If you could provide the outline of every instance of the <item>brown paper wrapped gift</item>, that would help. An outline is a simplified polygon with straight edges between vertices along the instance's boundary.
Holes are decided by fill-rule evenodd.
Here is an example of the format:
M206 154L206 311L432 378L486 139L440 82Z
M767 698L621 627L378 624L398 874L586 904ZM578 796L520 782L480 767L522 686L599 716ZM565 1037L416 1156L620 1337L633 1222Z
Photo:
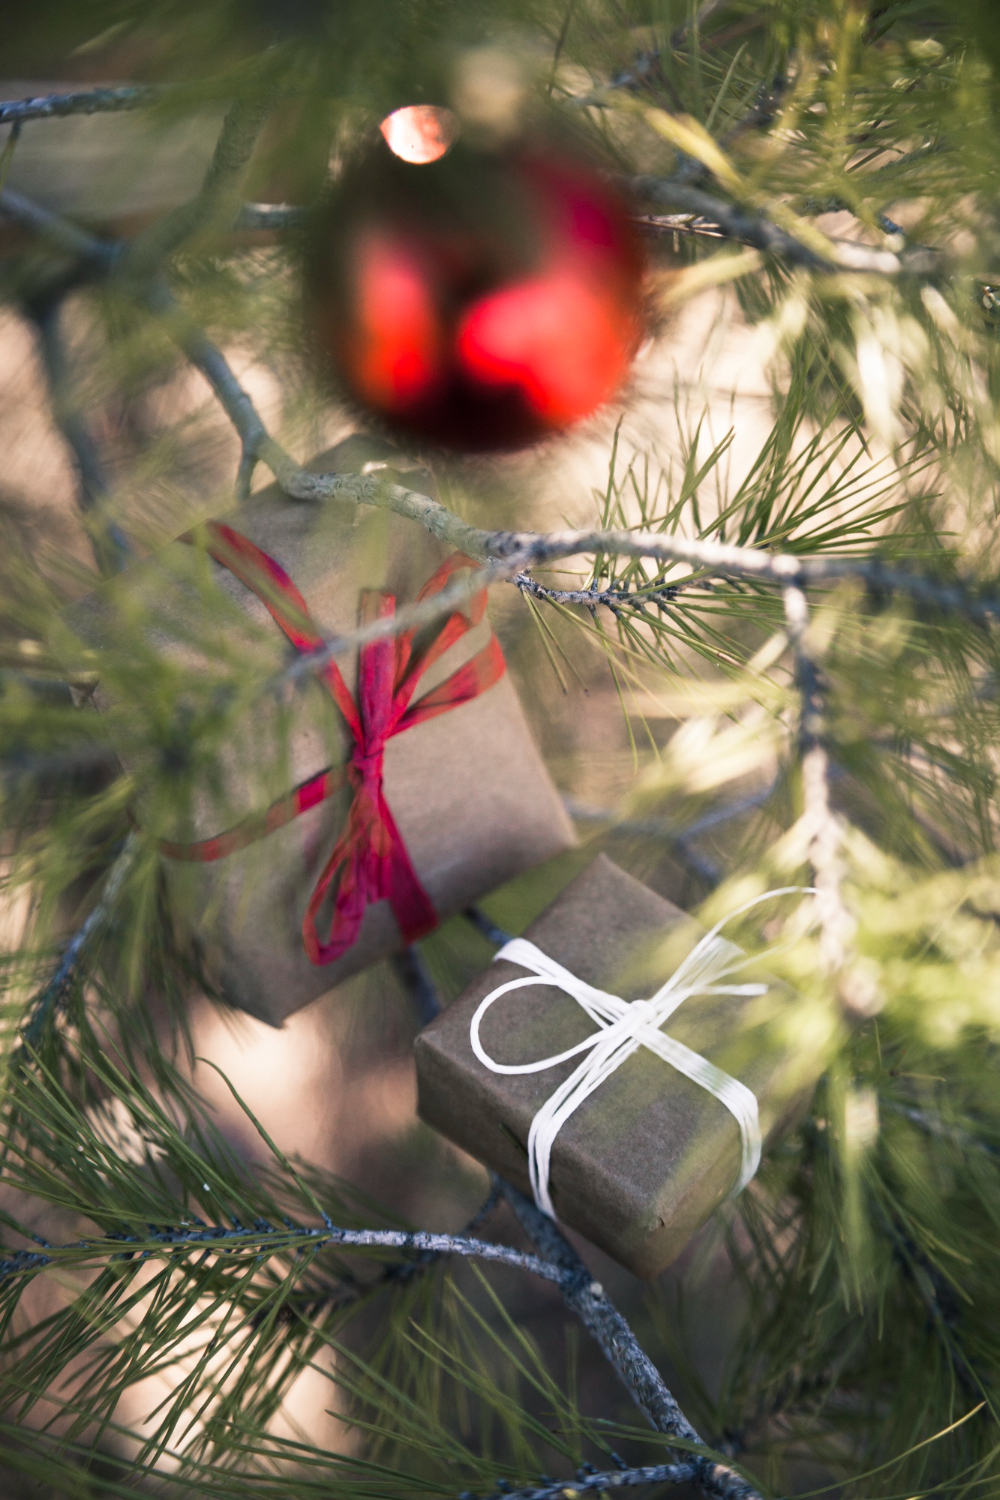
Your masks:
M732 1190L741 1173L741 1130L725 1104L642 1045L561 1124L552 1147L549 1180L555 1214L640 1276L654 1276L667 1265ZM535 1113L580 1064L580 1054L540 1072L510 1075L492 1073L474 1053L469 1030L480 1003L500 985L531 976L517 963L501 957L416 1039L420 1117L485 1164L530 1194L527 1140ZM692 919L600 855L526 930L524 937L577 978L624 1001L646 999L660 987L701 933ZM759 1021L760 998L693 995L670 1016L664 1031L736 1078L756 1095L762 1141L772 1139L806 1102L816 1077L806 1061L791 1055ZM483 1016L479 1036L486 1053L499 1064L524 1064L560 1054L595 1033L595 1023L575 1000L554 985L528 982L500 997ZM793 998L772 983L767 998L780 1005L794 1004ZM665 946L672 954L665 972Z
M359 671L357 653L337 658L341 688L315 679L280 703L262 697L184 822L166 830L162 850L168 906L182 935L194 946L205 981L236 1006L274 1025L338 982L404 945L399 922L408 922L410 939L517 874L573 846L574 834L533 740L490 627L471 610L428 626L413 641L409 665L376 652ZM323 635L350 633L360 620L410 603L433 578L443 588L454 553L417 524L380 508L333 500L317 505L289 501L273 486L257 493L208 531L216 584L245 612L264 674L289 662L288 636L301 652ZM193 639L188 613L199 603L191 587L194 549L177 543L130 569L109 587L144 605L159 649L186 658L180 639ZM391 710L399 684L416 661L426 664L413 689L409 715L373 755L349 725ZM383 459L387 445L357 436L311 462L313 470L354 472ZM104 589L74 611L73 626L92 640L108 639L109 609ZM380 852L388 870L385 899L373 899L367 869ZM345 913L360 927L344 952L326 937L332 927L343 948ZM408 482L426 490L429 476L418 472ZM281 739L278 722L283 714L291 729ZM376 708L362 706L367 691Z

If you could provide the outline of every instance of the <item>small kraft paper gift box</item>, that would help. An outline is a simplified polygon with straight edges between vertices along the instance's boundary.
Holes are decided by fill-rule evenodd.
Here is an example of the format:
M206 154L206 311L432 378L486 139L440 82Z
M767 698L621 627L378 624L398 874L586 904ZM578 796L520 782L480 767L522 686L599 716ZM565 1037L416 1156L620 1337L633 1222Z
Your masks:
M308 674L285 695L262 694L183 812L160 841L166 902L175 927L209 988L237 1007L273 1025L346 978L430 931L443 919L519 873L574 846L575 835L531 735L480 596L421 628L369 643ZM474 563L446 547L418 524L382 508L334 499L316 504L289 501L275 485L256 493L222 521L211 522L125 572L73 610L69 623L86 640L99 645L141 603L142 628L160 652L196 671L206 654L191 616L210 609L219 589L240 612L223 646L241 650L243 620L264 681L328 639L439 592ZM394 452L378 439L356 436L310 462L313 472L361 472L368 464L383 469ZM386 475L426 493L426 472ZM215 575L200 592L191 583L197 566ZM144 821L141 791L133 818ZM97 707L112 702L98 687ZM141 788L142 766L129 765Z
M818 1073L814 1064L787 1045L759 1012L795 1003L787 989L748 972L746 955L715 931L704 935L692 919L601 855L576 878L523 935L502 947L491 967L417 1037L418 1111L423 1120L530 1196L545 1212L576 1229L640 1277L658 1275L724 1200L744 1187L756 1171L762 1148L792 1122L808 1101Z

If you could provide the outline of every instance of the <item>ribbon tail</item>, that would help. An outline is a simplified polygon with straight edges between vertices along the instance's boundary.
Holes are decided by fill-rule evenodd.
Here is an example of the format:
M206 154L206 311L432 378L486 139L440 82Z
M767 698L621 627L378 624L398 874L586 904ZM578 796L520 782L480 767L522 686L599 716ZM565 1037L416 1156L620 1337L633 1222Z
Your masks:
M387 898L404 941L410 944L438 927L439 916L419 880L386 802L380 795L377 816L378 834L369 826L359 830L352 815L345 832L337 844L311 894L302 926L303 946L311 962L319 967L333 962L351 948L357 940L367 907ZM324 942L317 931L317 913L339 875L329 933Z
M551 1218L557 1218L551 1194L551 1158L556 1139L566 1122L639 1046L638 1040L628 1035L606 1032L583 1060L537 1111L530 1126L527 1143L530 1182L536 1206Z
M398 926L405 942L410 944L427 935L437 927L440 919L431 899L417 876L404 841L400 835L387 803L381 798L380 810L383 823L389 836L389 849L383 860L383 875L380 894L388 899Z
M368 894L358 866L358 850L347 832L338 842L311 894L302 925L303 946L310 962L317 966L325 966L343 955L356 941L368 900ZM322 941L317 930L316 920L318 911L339 873L340 877L327 940Z

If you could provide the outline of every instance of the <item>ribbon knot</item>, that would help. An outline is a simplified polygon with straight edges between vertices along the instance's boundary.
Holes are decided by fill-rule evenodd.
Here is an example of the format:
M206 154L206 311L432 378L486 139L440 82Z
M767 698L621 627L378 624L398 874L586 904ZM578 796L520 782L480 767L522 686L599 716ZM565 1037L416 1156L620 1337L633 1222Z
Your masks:
M384 771L385 741L384 740L372 748L362 749L356 746L352 752L350 760L350 778L356 786L368 789L379 788L382 783Z
M169 858L210 862L249 845L349 785L354 791L344 828L310 896L302 926L303 945L310 961L320 966L333 962L355 944L367 906L388 899L404 940L409 943L433 929L439 918L415 871L384 794L384 761L388 739L477 697L500 679L506 667L495 635L474 657L414 702L415 690L426 671L485 616L486 594L482 589L469 600L468 615L457 609L423 631L411 630L366 643L359 652L357 700L352 696L335 662L327 662L320 674L354 741L346 765L319 772L267 809L222 834L192 845L161 841L160 850ZM206 526L208 553L257 595L298 652L309 653L325 644L298 588L277 562L230 526L210 521ZM417 603L441 592L454 572L477 565L463 554L454 554L443 563L417 595ZM361 601L361 623L394 615L395 597L380 591L365 591ZM317 930L318 912L331 892L334 900L326 939ZM190 532L180 540L193 544L198 536Z
M741 1164L731 1196L739 1194L757 1172L763 1149L756 1096L744 1084L660 1029L677 1007L695 996L759 996L767 993L768 985L722 983L751 961L737 947L720 936L721 929L733 919L765 901L786 894L805 893L808 888L792 887L773 890L736 908L706 933L653 997L629 1002L586 983L527 940L514 938L495 954L494 961L507 960L530 972L500 985L482 1000L470 1022L470 1046L481 1063L495 1074L520 1075L548 1070L582 1053L584 1058L538 1110L531 1123L527 1144L530 1182L537 1207L555 1219L550 1182L551 1154L557 1135L570 1116L642 1045L719 1100L733 1116L741 1134ZM587 1039L559 1053L528 1064L503 1064L490 1057L479 1038L483 1016L498 999L519 988L540 984L558 988L577 1002L598 1027Z

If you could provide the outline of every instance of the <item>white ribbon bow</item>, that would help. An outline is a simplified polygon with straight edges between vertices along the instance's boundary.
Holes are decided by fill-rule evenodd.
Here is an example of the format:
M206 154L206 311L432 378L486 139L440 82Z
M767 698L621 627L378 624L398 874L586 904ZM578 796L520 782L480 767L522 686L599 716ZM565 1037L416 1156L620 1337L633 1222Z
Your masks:
M475 1055L491 1072L508 1075L527 1074L547 1070L578 1054L589 1053L534 1115L527 1142L531 1186L537 1206L552 1218L556 1217L550 1193L550 1160L555 1139L568 1118L642 1045L718 1099L734 1117L740 1131L742 1147L741 1167L732 1192L736 1196L754 1176L760 1163L762 1145L757 1101L751 1089L660 1029L684 1001L696 995L760 996L768 992L767 984L724 984L720 983L751 961L734 945L718 935L725 924L751 908L776 896L802 892L809 888L791 887L770 891L732 911L698 942L672 975L651 999L628 1002L588 985L528 941L515 937L494 954L494 961L506 959L530 971L529 975L506 982L487 995L477 1008L470 1025L470 1042ZM487 1010L504 995L519 988L540 983L557 987L575 999L599 1028L582 1042L560 1053L532 1063L502 1064L490 1057L480 1041L480 1027Z

